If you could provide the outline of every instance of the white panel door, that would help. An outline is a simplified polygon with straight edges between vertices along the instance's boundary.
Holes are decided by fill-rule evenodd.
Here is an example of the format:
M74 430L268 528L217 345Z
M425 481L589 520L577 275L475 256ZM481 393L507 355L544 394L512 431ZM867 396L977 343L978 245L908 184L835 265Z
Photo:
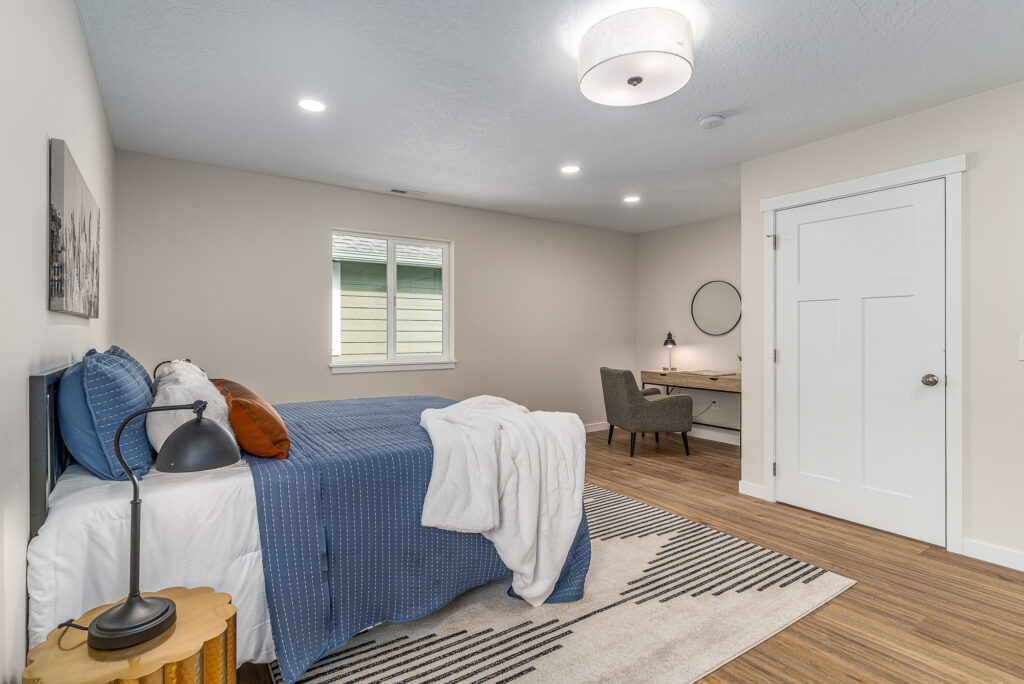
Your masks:
M777 249L776 256L777 393L776 496L780 501L944 546L945 540L944 180L940 179L781 211L776 214Z

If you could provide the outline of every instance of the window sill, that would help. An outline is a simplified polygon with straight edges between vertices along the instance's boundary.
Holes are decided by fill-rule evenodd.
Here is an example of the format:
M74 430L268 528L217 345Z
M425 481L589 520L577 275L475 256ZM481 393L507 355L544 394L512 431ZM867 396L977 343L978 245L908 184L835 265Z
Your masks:
M332 374L340 374L396 371L446 370L455 369L456 361L431 361L386 361L366 363L330 364Z

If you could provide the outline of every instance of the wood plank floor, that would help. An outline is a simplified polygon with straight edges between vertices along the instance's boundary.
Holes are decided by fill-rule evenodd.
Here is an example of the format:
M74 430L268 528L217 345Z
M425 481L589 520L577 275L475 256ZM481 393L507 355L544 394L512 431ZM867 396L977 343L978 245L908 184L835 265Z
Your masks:
M650 435L637 441L636 458L629 459L629 434L616 434L611 445L606 445L606 432L588 435L586 480L857 580L858 584L810 615L708 676L707 682L809 681L1024 682L1024 574L950 553L941 548L786 505L769 503L738 494L739 448L690 437L691 456L685 457L680 436L662 436L658 446Z
M609 447L606 433L590 433L587 444L587 481L852 578L859 583L810 615L708 676L706 682L1005 682L1024 681L1024 574L947 552L941 548L781 504L770 504L737 493L740 470L738 447L690 437L691 455L686 458L679 435L662 436L658 446L651 435L637 441L636 458L629 459L629 434L618 431ZM266 668L249 667L239 671L241 684L270 682Z

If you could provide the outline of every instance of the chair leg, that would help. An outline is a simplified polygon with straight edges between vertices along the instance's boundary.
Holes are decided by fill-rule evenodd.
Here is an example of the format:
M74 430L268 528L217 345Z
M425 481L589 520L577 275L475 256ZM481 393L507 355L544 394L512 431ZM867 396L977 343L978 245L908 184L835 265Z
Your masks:
M641 432L641 438L645 438L645 432Z
M633 458L635 449L636 437L636 432L631 433L630 450L630 457Z
M659 434L658 432L654 432L656 444L660 443L659 442Z
M685 454L689 456L690 452L689 446L688 444L687 433L683 432L682 435L683 440L684 444Z
M612 437L614 430L614 426L610 425L609 429L608 438L608 443L610 446L611 440L612 442Z

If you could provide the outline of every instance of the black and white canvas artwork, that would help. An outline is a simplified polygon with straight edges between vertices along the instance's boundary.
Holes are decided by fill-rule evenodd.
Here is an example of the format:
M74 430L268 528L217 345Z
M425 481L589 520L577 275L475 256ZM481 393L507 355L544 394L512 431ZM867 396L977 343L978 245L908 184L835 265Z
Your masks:
M59 139L50 139L50 208L49 231L49 310L94 318L99 316L99 269L100 209L85 182L65 142Z

